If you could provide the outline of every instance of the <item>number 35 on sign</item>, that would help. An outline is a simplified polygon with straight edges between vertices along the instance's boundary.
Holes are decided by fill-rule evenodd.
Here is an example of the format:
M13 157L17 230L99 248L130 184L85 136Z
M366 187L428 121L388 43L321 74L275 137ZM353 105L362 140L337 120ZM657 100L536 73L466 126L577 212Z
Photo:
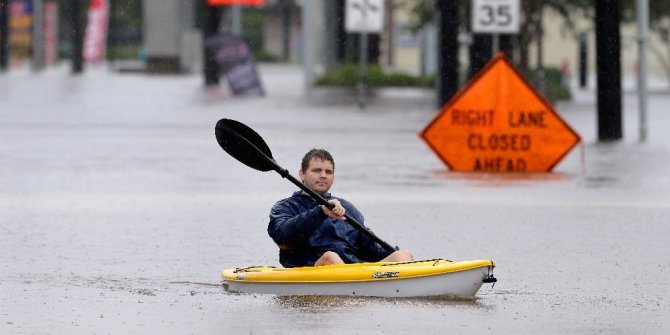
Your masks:
M474 33L500 33L515 34L519 32L520 22L520 0L472 0L472 29Z

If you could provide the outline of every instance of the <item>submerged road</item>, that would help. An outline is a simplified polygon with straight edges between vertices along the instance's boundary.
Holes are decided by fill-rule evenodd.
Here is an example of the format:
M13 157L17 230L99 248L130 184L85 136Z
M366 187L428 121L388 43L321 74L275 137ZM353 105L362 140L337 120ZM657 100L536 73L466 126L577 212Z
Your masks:
M670 259L667 238L670 234L670 133L665 129L670 123L670 94L653 94L650 99L650 142L636 142L636 103L634 94L625 95L625 140L613 143L595 142L595 104L593 91L576 92L575 101L557 104L557 111L585 140L549 174L512 175L450 173L417 135L436 113L430 93L412 90L387 90L377 94L366 112L355 109L354 95L317 90L305 97L299 67L267 64L259 69L269 97L258 99L236 99L202 92L201 78L194 76L167 77L117 74L93 68L80 77L71 77L65 67L36 74L25 71L9 71L0 82L0 333L196 333L313 334L425 333L564 334L568 333L663 334L670 332ZM417 258L495 259L496 286L484 285L475 301L306 297L295 298L227 293L220 284L221 269L253 265L278 265L277 248L265 233L269 208L277 200L291 194L295 187L274 173L262 173L243 166L219 149L214 136L214 124L223 116L249 124L266 139L278 163L297 175L299 160L311 147L325 147L334 154L337 170L333 192L353 202L364 214L368 225L384 240L412 250Z

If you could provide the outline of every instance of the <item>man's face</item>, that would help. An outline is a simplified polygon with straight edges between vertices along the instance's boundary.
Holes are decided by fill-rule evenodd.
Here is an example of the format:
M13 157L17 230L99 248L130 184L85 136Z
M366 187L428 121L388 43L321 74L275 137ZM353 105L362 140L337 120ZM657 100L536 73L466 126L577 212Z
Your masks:
M334 181L334 168L332 162L316 158L312 158L309 162L308 167L306 171L300 170L298 175L304 184L316 192L322 195L328 192Z

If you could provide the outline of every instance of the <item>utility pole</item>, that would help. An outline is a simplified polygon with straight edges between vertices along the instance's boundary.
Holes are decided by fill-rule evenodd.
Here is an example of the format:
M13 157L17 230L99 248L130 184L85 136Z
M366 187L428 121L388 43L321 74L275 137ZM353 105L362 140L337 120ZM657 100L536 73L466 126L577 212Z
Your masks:
M487 34L473 33L473 39L469 54L470 64L468 71L468 78L471 78L477 74L486 64L491 58L492 43L493 41L491 34Z
M291 32L291 28L292 12L293 2L288 0L280 0L280 6L282 26L282 56L283 60L288 62L290 59L290 48Z
M637 12L638 30L638 55L639 59L638 80L639 115L639 137L641 142L645 142L647 139L647 100L648 96L647 87L647 78L648 66L647 51L649 24L649 0L637 0L637 4L636 8Z
M619 0L596 0L595 4L597 77L598 136L599 141L610 141L622 139L622 114L621 91L621 72Z
M234 36L242 38L242 9L241 5L237 4L235 5L231 5L230 7L231 21L231 31Z
M220 82L218 64L215 57L214 50L211 48L207 48L203 42L204 67L205 85L210 86L219 85ZM214 36L218 33L222 12L220 7L209 5L205 5L203 29L203 36L205 41L210 37Z
M43 70L45 65L44 58L44 7L43 0L32 0L33 11L32 30L33 34L32 39L32 53L31 62L33 71L39 71Z
M545 75L545 71L543 59L544 47L543 43L544 41L543 14L544 4L544 0L538 0L533 2L537 7L538 17L539 15L538 24L539 22L536 33L537 53L537 78L536 78L539 90L542 94L546 95Z
M586 32L581 32L579 35L579 53L578 57L579 69L579 87L583 89L587 87L588 62L588 38Z
M108 7L108 30L106 44L106 57L109 62L114 62L114 53L113 51L117 43L116 38L117 37L115 33L117 29L117 25L115 17L115 12L117 5L115 5L116 1L110 0L107 5Z
M83 72L83 28L80 3L80 0L68 0L69 7L68 14L70 21L72 32L71 45L72 74L79 74Z
M339 55L343 49L341 45L343 39L339 38L340 34L342 15L341 13L342 9L336 0L324 1L324 9L325 13L332 13L329 15L325 15L325 25L326 39L324 44L326 49L331 51L324 53L324 63L326 69L330 69L338 65L341 59ZM290 58L290 53L286 50L283 55L287 62ZM288 49L288 45L285 45L285 49Z
M0 0L0 72L3 72L7 70L8 66L9 44L8 41L8 10L9 0Z
M304 74L305 82L305 87L308 92L311 89L314 83L316 74L314 70L314 67L316 63L315 54L316 50L314 45L316 37L314 32L315 30L315 16L317 7L314 1L305 1L302 5L302 14L301 18L303 23L302 34L302 43L303 67L305 70Z
M450 100L453 95L458 91L459 85L459 78L458 74L459 62L458 56L459 44L458 40L459 26L459 1L436 1L436 8L439 14L438 25L438 74L437 79L438 87L437 102L439 107L441 107Z

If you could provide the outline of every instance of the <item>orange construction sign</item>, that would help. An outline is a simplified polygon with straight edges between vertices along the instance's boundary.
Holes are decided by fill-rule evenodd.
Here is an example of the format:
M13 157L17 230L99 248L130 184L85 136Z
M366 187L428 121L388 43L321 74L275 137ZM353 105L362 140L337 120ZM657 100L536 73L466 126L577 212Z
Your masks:
M234 5L265 5L266 1L264 0L207 0L207 4L213 6Z
M577 144L581 141L580 137L556 112L552 107L513 66L503 53L498 53L470 82L447 103L420 135L452 171L477 172L549 172Z

